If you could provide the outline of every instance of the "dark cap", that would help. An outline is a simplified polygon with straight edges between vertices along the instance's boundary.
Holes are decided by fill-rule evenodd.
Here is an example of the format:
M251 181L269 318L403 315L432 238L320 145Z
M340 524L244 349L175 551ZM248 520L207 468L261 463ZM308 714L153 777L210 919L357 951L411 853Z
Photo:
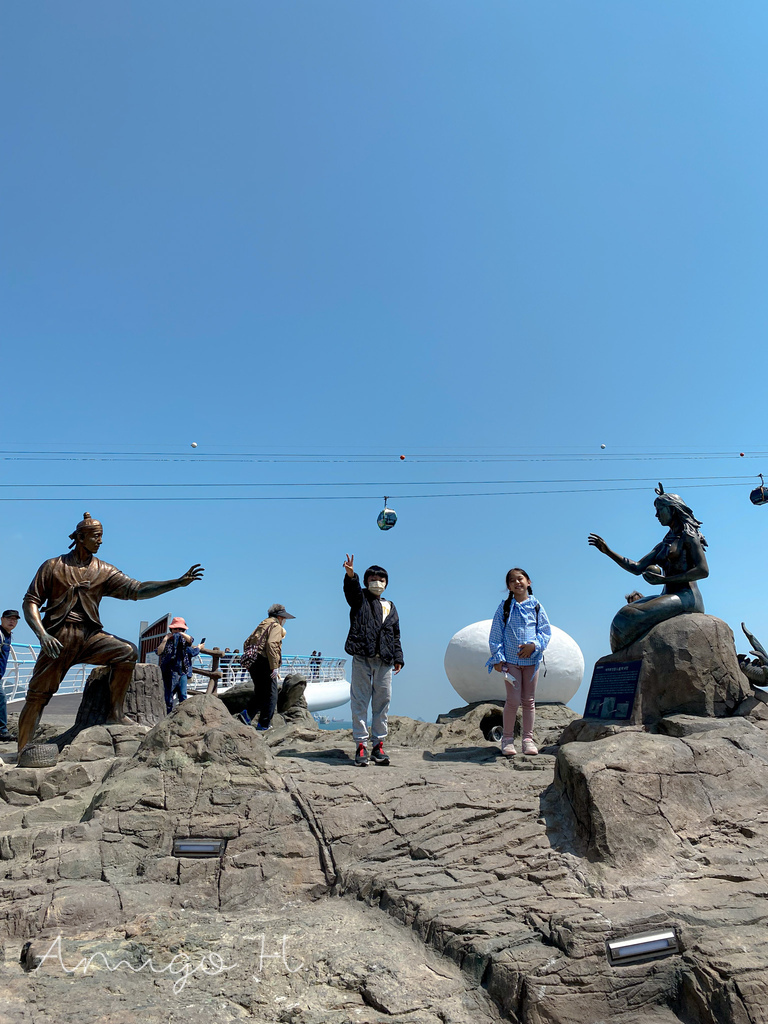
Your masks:
M268 617L282 618L289 619L293 619L296 617L287 612L284 605L280 604L272 604L268 610Z
M20 619L20 615L19 610L9 609L2 612L2 618L9 617L15 617Z

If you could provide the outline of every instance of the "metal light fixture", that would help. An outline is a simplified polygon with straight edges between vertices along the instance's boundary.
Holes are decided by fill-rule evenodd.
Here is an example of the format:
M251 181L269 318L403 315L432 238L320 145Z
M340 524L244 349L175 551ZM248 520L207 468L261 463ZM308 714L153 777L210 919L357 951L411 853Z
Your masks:
M207 858L220 858L224 854L227 843L227 839L186 838L184 839L174 839L172 855L178 857Z
M680 945L675 931L671 929L657 932L641 934L618 940L607 940L606 945L608 961L612 965L631 963L671 955L680 951Z

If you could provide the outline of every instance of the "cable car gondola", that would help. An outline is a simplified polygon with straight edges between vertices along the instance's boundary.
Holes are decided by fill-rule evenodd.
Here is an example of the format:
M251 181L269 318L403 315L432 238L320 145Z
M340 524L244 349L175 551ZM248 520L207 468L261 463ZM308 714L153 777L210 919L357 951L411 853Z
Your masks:
M387 507L387 498L385 495L384 502L385 507L379 514L377 520L377 524L380 530L386 531L394 527L397 521L397 515L395 511Z
M762 474L758 474L761 480L761 486L758 487L752 490L750 494L750 500L753 504L758 506L768 504L768 487L765 486L764 479Z

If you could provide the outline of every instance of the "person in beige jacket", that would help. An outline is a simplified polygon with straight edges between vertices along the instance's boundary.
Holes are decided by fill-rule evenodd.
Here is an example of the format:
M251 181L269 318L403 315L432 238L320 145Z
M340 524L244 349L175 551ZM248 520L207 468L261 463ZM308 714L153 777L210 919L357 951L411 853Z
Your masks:
M276 709L282 644L285 633L284 622L296 617L288 613L283 604L274 604L269 608L267 618L262 621L244 643L241 663L245 664L254 683L254 716L258 712L257 731L269 730Z

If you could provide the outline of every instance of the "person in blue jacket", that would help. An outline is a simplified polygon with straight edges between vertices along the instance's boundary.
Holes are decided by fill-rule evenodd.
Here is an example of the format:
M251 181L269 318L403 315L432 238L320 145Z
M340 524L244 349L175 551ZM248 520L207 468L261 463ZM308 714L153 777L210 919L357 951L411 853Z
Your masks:
M2 613L0 620L0 741L7 741L13 739L7 728L7 700L1 682L5 673L10 653L12 632L18 623L20 616L17 610L8 609Z
M496 611L489 636L490 657L487 663L488 671L496 670L504 673L507 696L503 712L502 754L509 757L517 755L514 745L514 731L518 708L522 705L522 752L526 755L537 755L538 751L533 738L535 714L535 693L539 667L551 636L551 627L545 611L533 595L530 579L525 571L514 567L507 573L506 584L509 594Z
M157 649L158 658L164 685L165 702L168 715L173 711L173 695L178 692L179 704L187 699L187 684L193 673L192 663L199 653L199 647L195 647L193 637L188 633L185 620L178 616L171 620L168 633L162 639Z

